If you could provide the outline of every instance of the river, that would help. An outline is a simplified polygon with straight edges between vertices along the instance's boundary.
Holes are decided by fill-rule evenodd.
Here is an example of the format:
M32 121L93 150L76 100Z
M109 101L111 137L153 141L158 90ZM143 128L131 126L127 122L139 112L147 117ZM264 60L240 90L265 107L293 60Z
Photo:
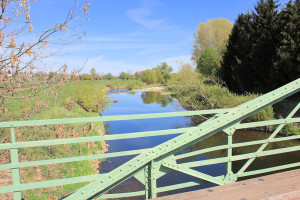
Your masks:
M185 110L176 99L168 95L163 95L157 92L129 92L123 93L111 94L112 99L119 101L113 104L111 108L102 113L103 116L138 114L157 113L183 111ZM143 131L149 131L180 128L194 126L193 121L190 117L173 117L169 118L151 119L105 122L106 134L116 134L129 133ZM163 136L107 141L109 152L115 152L153 147L177 136L175 135ZM251 170L258 169L296 162L300 162L299 152L288 153L256 159L252 165L247 169ZM218 133L184 150L184 152L188 152L213 146L226 144L227 140L227 136L223 133ZM236 143L263 139L267 138L270 134L264 132L239 130L234 133L233 142ZM158 187L195 180L193 177L183 174L175 172L171 172L156 181ZM142 184L132 178L119 185L107 193L114 193L134 191L138 191L144 189ZM100 173L106 173L126 162L135 156L126 156L122 157L106 159L100 168ZM225 172L225 163L193 168L210 175L215 176L223 175ZM225 150L220 150L180 160L181 161L191 161L222 157L225 155ZM299 141L282 142L272 143L267 146L266 150L281 148L291 146L300 145ZM162 193L158 196L194 190L215 186L214 184L209 183L201 185L166 193ZM260 147L258 145L254 146L233 149L233 155L248 153L255 151ZM237 172L246 161L233 162L233 171ZM138 197L133 199L144 199L144 197Z

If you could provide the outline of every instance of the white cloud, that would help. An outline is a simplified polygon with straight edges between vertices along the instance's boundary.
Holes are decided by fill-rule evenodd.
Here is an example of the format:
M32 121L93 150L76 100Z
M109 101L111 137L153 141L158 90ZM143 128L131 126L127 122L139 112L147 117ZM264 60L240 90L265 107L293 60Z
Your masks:
M162 5L159 1L141 1L141 6L137 8L129 10L126 11L126 15L133 21L136 23L140 24L150 29L159 28L166 28L170 26L165 18L156 19L152 19L152 12L153 8L157 6Z
M98 36L94 37L88 37L83 41L86 42L145 42L148 40L137 39L122 37L113 37L101 36Z

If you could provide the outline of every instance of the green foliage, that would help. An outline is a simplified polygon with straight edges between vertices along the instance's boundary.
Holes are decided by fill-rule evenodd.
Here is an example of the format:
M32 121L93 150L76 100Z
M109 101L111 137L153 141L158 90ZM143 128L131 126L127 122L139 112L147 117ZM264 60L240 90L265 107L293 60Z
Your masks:
M134 82L127 84L126 89L131 90L136 89L134 88L138 88L137 87L136 83L132 83Z
M287 5L279 14L280 21L279 25L280 27L279 42L279 46L277 49L277 54L274 63L274 69L271 73L271 77L273 88L276 88L282 85L290 82L300 77L300 69L299 65L300 61L300 40L299 42L300 34L300 1L295 1L294 3L290 0Z
M165 83L166 80L165 79L163 75L160 71L156 70L155 72L157 80L156 82L159 83Z
M157 77L155 72L151 70L147 70L143 71L141 75L141 79L142 81L147 83L149 86L149 84L153 84L153 83L157 82Z
M157 82L160 83L164 83L168 81L171 77L171 75L170 75L173 70L174 69L165 62L162 63L156 67L152 69L156 72L157 76L157 80L158 78Z
M197 69L203 74L207 76L217 76L220 67L217 55L217 53L214 49L213 47L208 47L201 55L197 63Z
M127 73L123 72L121 72L119 76L119 78L123 80L127 79L127 80L131 78L131 75Z
M298 125L294 124L287 124L281 129L280 134L285 136L296 135L300 135L300 127Z
M141 77L141 72L137 71L136 71L134 75L138 81Z
M226 87L224 87L205 77L196 71L189 65L182 65L178 73L174 75L174 78L172 79L168 88L169 91L173 92L176 97L185 108L189 110L211 109L214 108L232 108L259 96L255 94L238 95L229 91ZM245 121L253 121L274 119L274 113L272 107L268 107L262 111L246 119Z
M107 96L105 91L103 89L96 87L91 86L87 84L82 84L78 86L76 94L76 101L85 109L89 112L97 112L99 113L102 109L102 111L109 107L110 99L111 98Z
M92 68L90 71L90 73L93 79L91 80L100 80L101 78L99 74L98 75L95 68Z
M291 0L284 9L278 12L278 2L273 0L259 0L252 13L240 14L236 21L229 39L226 51L223 58L221 73L222 78L226 83L230 90L239 93L250 92L261 93L265 93L296 79L300 77L299 58L299 53L300 47L299 38L300 14L299 1L295 1L293 5Z
M79 76L80 80L94 80L92 75L88 74L82 74Z
M107 74L103 76L104 79L108 79L109 80L114 79L113 75L110 73Z
M193 48L192 59L196 62L198 61L201 55L208 47L212 47L216 50L217 54L219 60L221 60L224 49L225 51L227 41L230 33L233 26L231 22L230 22L226 19L218 18L220 19L213 19L209 20L208 19L206 23L200 23L197 28L197 32L193 34L194 39L193 44L194 42Z

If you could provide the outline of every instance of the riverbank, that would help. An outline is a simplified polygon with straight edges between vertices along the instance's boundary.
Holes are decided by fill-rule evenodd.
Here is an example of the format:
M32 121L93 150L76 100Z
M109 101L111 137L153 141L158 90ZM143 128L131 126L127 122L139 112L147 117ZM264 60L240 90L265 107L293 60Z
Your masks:
M58 125L42 127L24 127L15 129L17 141L19 142L26 141L45 140L82 137L104 135L105 131L103 122L78 124L64 125ZM87 175L98 174L100 164L104 160L98 159L96 160L72 162L52 165L45 165L23 168L20 169L22 183L26 183L67 178ZM89 155L106 153L108 150L105 141L99 142L92 142L64 145L57 145L42 147L20 149L19 154L20 162L28 161L32 161ZM95 117L100 115L95 112L89 112L76 102L76 87L81 84L72 83L68 83L60 87L60 92L55 103L51 104L45 109L36 111L35 113L29 116L28 120L38 120L47 119L68 118ZM31 190L23 192L24 199L36 200L47 199L58 199L86 185L88 183L78 183L56 187ZM10 170L5 171L1 170L0 177L0 185L3 186L11 185L12 176ZM10 151L5 151L1 153L1 164L10 163ZM0 199L12 199L12 194L1 194ZM1 138L10 138L9 132L1 131ZM1 141L5 143L10 141Z
M139 89L134 89L129 91L132 92L158 92L165 95L169 95L173 94L173 93L165 91L166 87L167 86L156 86L152 87L147 87Z

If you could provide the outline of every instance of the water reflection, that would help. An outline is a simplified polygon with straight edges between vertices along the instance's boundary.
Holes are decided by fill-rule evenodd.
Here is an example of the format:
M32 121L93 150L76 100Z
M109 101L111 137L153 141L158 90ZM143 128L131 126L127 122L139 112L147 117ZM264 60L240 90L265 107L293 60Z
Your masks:
M161 107L165 107L169 104L173 102L173 98L172 98L168 95L162 95L161 93L157 92L143 92L143 94L141 96L142 99L144 104L151 104L156 103L161 105Z
M177 100L165 95L155 92L138 92L134 93L127 93L111 94L112 98L120 102L113 104L111 108L103 112L103 116L116 115L141 114L153 113L174 112L179 110L185 110L180 105ZM170 129L181 127L195 126L203 122L204 118L196 117L172 117L170 118L119 121L114 121L106 123L106 130L107 134L121 134L142 131L146 131ZM150 148L176 137L178 135L166 135L162 136L109 141L106 142L110 145L109 152L115 152L146 148ZM299 152L290 152L288 153L258 158L249 166L248 170L254 170L296 162L300 162ZM181 151L178 154L186 153L211 147L227 144L227 136L224 132L220 132ZM197 180L197 179L187 175L173 171L160 178L157 183L158 187L185 182ZM269 137L269 133L253 131L244 131L238 130L233 136L233 142L238 143L265 139ZM135 156L125 156L123 157L106 159L103 165L100 169L100 173L106 173L128 161ZM108 193L126 192L133 191L142 190L143 186L135 179L131 178L118 186ZM179 160L179 162L189 162L224 157L226 154L226 150L219 150ZM220 164L198 167L194 169L213 176L225 175L225 162ZM299 141L289 141L273 143L267 146L266 150L281 148L292 146L299 145ZM252 146L242 147L233 149L233 155L237 155L255 152L261 145L254 145ZM247 160L233 162L233 172L237 172ZM190 191L193 189L199 189L214 186L214 184L207 184L181 190L180 192ZM145 199L142 197L128 199ZM172 194L174 192L169 192L162 195Z

